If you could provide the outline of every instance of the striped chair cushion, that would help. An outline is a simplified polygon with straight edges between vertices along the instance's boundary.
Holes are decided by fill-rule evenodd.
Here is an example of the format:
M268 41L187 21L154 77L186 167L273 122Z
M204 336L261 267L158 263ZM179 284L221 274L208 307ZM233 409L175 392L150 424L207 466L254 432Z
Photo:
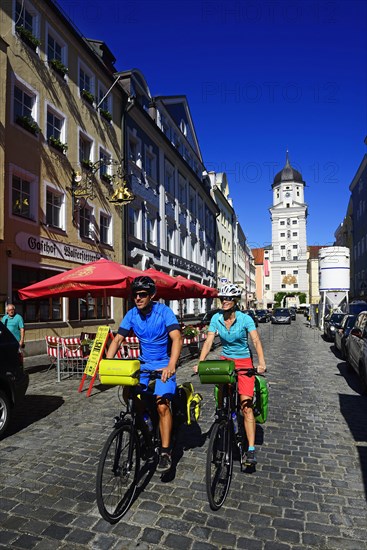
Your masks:
M197 343L199 340L198 336L196 336L192 338L185 338L184 336L183 341L184 344L188 344Z
M65 357L74 358L82 358L83 356L83 352L82 350L80 338L75 337L71 337L69 338L64 338L63 346L64 348L64 353Z
M138 358L140 355L140 343L138 338L134 336L135 337L126 337L125 340L127 347L128 357L131 358Z
M48 356L56 358L59 353L59 357L64 357L63 340L63 338L55 336L45 336L46 345L47 347L46 352Z

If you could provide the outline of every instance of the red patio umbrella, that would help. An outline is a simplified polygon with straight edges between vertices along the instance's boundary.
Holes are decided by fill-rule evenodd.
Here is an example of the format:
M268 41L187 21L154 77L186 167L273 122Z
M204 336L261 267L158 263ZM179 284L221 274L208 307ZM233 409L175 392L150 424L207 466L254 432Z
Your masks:
M201 284L191 279L188 279L182 276L172 276L166 273L153 268L149 268L143 272L155 281L157 288L157 298L170 299L168 300L190 298L205 298L217 296L217 289L212 288Z
M152 278L156 284L157 290L157 298L160 298L170 300L183 298L182 291L182 284L177 277L173 277L166 273L162 271L157 270L153 268L150 268L146 270L145 269L144 274Z
M106 296L127 297L130 293L130 284L135 277L143 275L143 271L102 258L100 260L86 264L48 278L27 287L22 288L18 292L21 299L27 299L57 296L72 297L82 297L89 293L93 296Z
M218 290L214 288L202 284L195 281L191 279L188 279L180 275L176 276L184 286L187 291L187 296L183 296L185 297L214 298L218 295Z

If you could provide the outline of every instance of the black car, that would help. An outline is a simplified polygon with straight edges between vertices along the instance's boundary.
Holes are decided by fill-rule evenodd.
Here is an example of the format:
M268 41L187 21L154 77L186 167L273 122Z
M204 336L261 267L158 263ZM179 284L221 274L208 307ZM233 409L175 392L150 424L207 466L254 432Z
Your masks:
M296 320L296 308L294 307L289 307L289 309L291 316L291 320Z
M264 309L258 309L257 311L256 309L256 314L259 323L266 323L270 321L270 317L271 317L268 311Z
M271 318L271 323L274 324L291 324L291 314L288 308L276 308L272 317Z
M363 394L367 394L367 311L361 311L358 315L348 337L346 349L347 355L347 362L357 373L361 381L362 391Z
M339 350L342 357L346 359L346 343L350 332L354 325L357 315L345 314L342 320L340 328L335 331L335 347Z
M324 318L324 337L326 340L333 341L335 336L336 331L341 327L341 323L345 314L343 313L331 313Z
M27 390L29 382L29 378L28 374L24 372L23 363L23 356L19 349L19 343L13 335L5 326L1 321L0 323L0 438L5 432L9 423L12 410L24 396Z
M253 320L255 324L255 327L258 327L258 318L254 311L250 310L243 310L242 312L250 316Z

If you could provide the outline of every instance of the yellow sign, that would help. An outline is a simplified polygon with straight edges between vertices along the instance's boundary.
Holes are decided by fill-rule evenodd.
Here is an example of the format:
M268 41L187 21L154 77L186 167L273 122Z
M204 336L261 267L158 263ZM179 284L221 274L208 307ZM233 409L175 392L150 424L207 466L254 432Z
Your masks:
M94 376L100 360L103 354L105 346L110 330L110 326L99 326L98 329L88 360L84 372L85 375Z

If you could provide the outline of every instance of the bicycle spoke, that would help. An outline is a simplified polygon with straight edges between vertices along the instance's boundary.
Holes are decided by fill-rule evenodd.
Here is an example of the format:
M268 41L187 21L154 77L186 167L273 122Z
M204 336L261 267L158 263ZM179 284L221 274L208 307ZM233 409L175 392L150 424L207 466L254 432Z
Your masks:
M133 499L136 489L139 471L140 454L138 440L135 430L131 426L126 425L114 430L108 439L102 452L97 474L97 504L102 517L111 523L117 522L125 513L129 507Z
M206 484L209 503L211 508L215 510L219 509L223 504L227 496L232 476L233 463L232 446L232 440L230 428L226 420L222 422L214 424L209 443L207 458L206 477Z

